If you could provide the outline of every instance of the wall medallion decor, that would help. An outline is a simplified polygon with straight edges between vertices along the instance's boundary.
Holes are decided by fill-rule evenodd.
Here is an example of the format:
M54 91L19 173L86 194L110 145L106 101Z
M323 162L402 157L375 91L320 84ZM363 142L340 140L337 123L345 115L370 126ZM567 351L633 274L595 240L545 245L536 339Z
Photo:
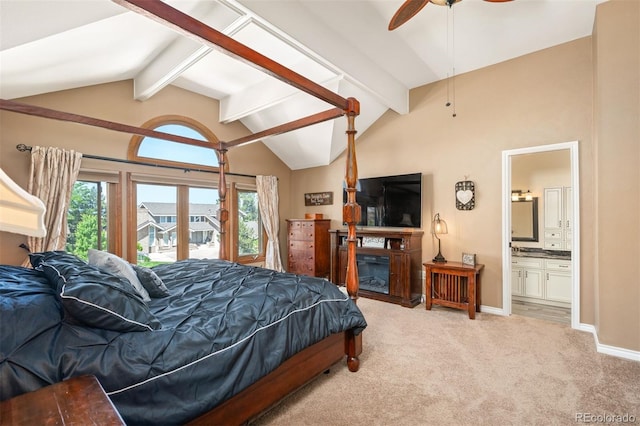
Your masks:
M473 181L464 180L466 181L460 181L455 184L456 208L459 210L472 210L475 206L475 186Z

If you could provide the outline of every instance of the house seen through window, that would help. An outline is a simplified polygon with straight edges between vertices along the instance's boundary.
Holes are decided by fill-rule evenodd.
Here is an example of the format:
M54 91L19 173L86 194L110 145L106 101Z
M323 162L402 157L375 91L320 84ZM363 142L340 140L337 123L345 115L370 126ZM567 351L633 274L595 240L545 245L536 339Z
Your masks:
M218 193L217 189L188 187L188 211L184 212L179 211L177 201L178 187L170 185L164 185L136 183L137 211L137 227L136 231L137 239L138 263L146 266L163 263L178 261L178 245L182 243L188 246L188 258L219 258L220 226L217 216L219 205ZM180 237L178 215L185 214L188 218L185 242L181 241Z

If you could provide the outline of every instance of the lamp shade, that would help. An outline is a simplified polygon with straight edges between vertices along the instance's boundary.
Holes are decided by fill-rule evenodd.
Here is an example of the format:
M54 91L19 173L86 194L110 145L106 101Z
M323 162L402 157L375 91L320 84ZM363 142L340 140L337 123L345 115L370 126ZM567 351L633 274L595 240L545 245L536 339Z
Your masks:
M37 237L43 237L47 234L44 222L45 205L41 200L25 191L18 185L0 168L0 231L3 231Z
M432 233L437 235L438 234L447 234L448 230L446 222L442 219L440 217L438 212L434 217L433 221L432 222Z
M445 257L441 254L441 242L438 236L440 234L448 234L448 228L446 222L440 218L439 213L437 213L433 218L431 231L432 233L438 241L438 253L433 259L434 262L445 263L446 261Z

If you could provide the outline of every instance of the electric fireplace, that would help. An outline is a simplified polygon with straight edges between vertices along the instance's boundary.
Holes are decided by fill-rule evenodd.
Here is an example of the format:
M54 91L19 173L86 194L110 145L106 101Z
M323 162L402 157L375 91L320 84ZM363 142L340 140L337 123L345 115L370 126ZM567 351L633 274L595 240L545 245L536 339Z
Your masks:
M388 255L380 255L356 254L356 259L358 268L359 282L360 289L389 295L389 266L390 260Z

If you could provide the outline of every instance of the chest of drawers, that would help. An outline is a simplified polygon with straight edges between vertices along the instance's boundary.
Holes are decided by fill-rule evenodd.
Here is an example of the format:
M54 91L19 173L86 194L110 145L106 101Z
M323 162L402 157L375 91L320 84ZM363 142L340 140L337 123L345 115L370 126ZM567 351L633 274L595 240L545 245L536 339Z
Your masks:
M329 235L330 219L287 219L288 241L288 256L287 271L293 273L319 277L328 277L330 268L329 253Z

